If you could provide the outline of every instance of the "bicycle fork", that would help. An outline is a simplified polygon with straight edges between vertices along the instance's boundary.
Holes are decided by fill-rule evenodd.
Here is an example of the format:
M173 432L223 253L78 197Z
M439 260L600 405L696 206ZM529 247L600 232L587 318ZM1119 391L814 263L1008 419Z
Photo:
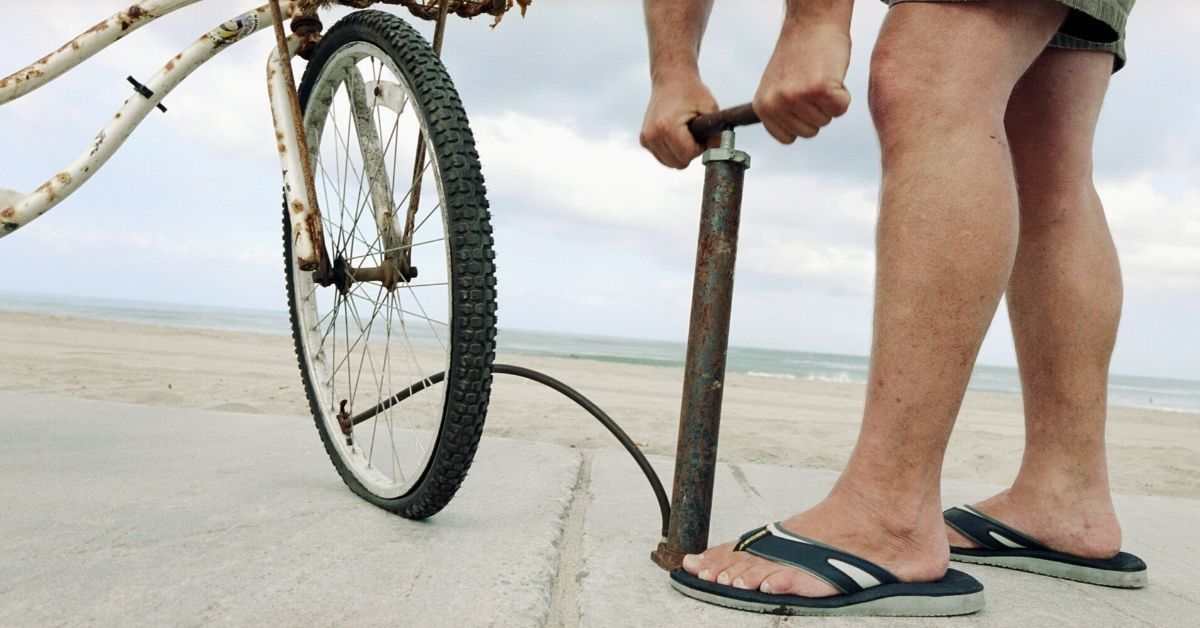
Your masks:
M391 291L402 281L410 281L418 275L411 261L412 239L426 159L423 135L419 134L413 177L403 231L395 233L396 211L392 190L385 177L379 132L371 118L370 110L380 101L399 113L404 101L394 102L386 89L375 83L368 84L355 72L347 71L346 86L354 112L356 137L363 152L364 169L380 175L369 177L370 193L385 251L379 266L354 268L347 259L332 258L325 244L321 212L316 195L312 158L304 127L304 118L290 61L296 55L307 58L321 37L322 25L316 14L281 8L281 0L269 0L277 45L268 62L269 93L284 178L284 189L293 239L292 246L299 270L312 272L314 281L323 286L335 285L344 293L356 282L378 282ZM434 53L440 56L449 4L443 0L438 7L433 45ZM294 35L288 37L284 31L284 22L290 14Z
M701 552L707 547L710 521L733 289L734 272L744 173L750 164L750 156L734 147L735 135L731 128L722 131L720 147L707 150L702 158L706 168L692 300L669 528L667 536L651 554L651 559L666 570L678 569L685 554Z

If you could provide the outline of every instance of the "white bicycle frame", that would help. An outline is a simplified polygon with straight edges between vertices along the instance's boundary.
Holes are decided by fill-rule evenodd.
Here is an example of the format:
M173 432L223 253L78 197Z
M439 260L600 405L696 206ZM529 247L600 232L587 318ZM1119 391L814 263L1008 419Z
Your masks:
M135 83L135 92L87 147L67 166L31 193L11 203L0 199L0 237L7 235L42 215L73 193L105 164L150 112L160 107L164 98L196 69L230 46L274 23L271 6L267 4L232 19L206 33L170 60L143 85ZM301 270L316 270L322 262L323 250L319 211L314 198L310 198L297 130L302 128L294 115L290 98L295 85L288 85L289 72L277 46L268 59L267 80L284 183L284 192L293 234L293 250ZM72 69L101 50L156 19L201 0L143 0L96 25L36 62L0 80L0 105L32 92ZM294 34L287 38L287 64L295 56L304 38ZM284 20L295 16L296 1L280 0L279 4Z

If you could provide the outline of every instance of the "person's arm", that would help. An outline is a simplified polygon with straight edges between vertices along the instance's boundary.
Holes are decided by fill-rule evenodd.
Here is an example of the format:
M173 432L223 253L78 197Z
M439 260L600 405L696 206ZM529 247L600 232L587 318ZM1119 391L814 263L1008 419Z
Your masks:
M642 143L662 164L682 169L704 150L687 131L687 123L697 116L718 110L717 103L700 79L698 63L699 48L714 0L644 0L650 58L652 93L645 117L640 138Z
M761 80L753 105L768 132L780 142L790 144L798 137L811 138L833 118L842 115L849 107L850 95L844 84L851 49L850 28L853 0L787 0L787 10L778 42Z

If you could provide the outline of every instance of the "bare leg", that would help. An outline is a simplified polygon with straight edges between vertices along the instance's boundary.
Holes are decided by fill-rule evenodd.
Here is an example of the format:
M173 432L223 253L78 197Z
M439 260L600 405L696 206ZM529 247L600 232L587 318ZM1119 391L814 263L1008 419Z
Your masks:
M941 519L940 474L945 448L980 344L1008 282L1018 243L1018 199L1004 127L1005 110L1015 84L1045 47L1067 11L1059 3L1042 0L997 3L905 3L890 10L872 59L871 109L881 141L884 173L878 229L875 321L866 409L859 439L846 470L824 502L783 522L787 529L856 553L889 569L902 580L914 582L939 580L948 566L948 553ZM710 580L773 592L813 596L834 594L832 586L793 569L754 557L725 544L685 561L685 569Z
M1025 532L1055 549L1093 558L1109 558L1120 549L1121 535L1109 493L1104 439L1108 369L1121 309L1122 287L1116 253L1092 179L1092 139L1111 70L1112 56L1106 53L1047 49L1015 88L1005 120L1020 191L1020 240L1007 296L1023 386L1026 421L1026 447L1020 470L1011 490L976 505L980 510ZM974 544L952 532L951 543L967 548Z

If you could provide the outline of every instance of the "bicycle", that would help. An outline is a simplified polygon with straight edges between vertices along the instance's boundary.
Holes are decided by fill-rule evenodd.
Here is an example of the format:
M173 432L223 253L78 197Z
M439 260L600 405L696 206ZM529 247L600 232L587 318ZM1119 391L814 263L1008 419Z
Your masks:
M267 78L283 180L283 247L292 336L310 407L329 457L349 488L371 503L409 518L425 518L441 510L457 491L477 448L487 408L495 346L495 282L489 209L477 152L464 109L438 53L448 14L502 16L515 4L510 0L338 0L356 9L325 32L318 15L332 0L272 0L203 34L144 83L129 77L134 93L77 159L29 195L0 191L0 237L9 235L61 202L97 172L152 110L168 111L163 99L195 69L235 44L273 25L277 46L268 59ZM140 27L199 0L142 0L91 28L53 52L0 81L0 105L38 89ZM399 4L418 17L437 21L432 45L396 14L364 9L377 4ZM297 87L290 62L295 55L308 61ZM412 403L400 402L422 390ZM293 34L283 32L288 19Z
M750 157L734 148L734 127L759 122L749 104L699 117L688 125L699 142L720 133L721 145L705 152L706 172L672 503L654 470L626 433L595 404L560 381L530 369L495 363L496 311L495 269L489 211L478 155L463 106L438 55L447 15L502 15L517 3L524 9L529 0L335 0L358 9L325 32L316 12L334 0L272 0L207 32L144 83L128 78L135 92L77 160L27 196L0 190L0 238L11 234L73 193L107 161L140 122L156 108L167 112L163 99L190 73L224 49L273 24L277 46L268 59L268 87L283 178L283 241L285 274L294 347L312 414L326 451L346 486L368 502L409 519L426 519L446 507L464 479L479 444L494 372L525 377L559 391L597 418L635 459L656 495L662 519L662 541L650 557L663 568L677 568L683 555L707 547L743 176ZM42 59L0 81L0 105L39 88L145 24L199 0L144 0L96 25ZM437 20L432 46L398 16L366 8L378 3L403 5L418 17ZM413 146L412 167L404 178L399 157L401 145ZM292 76L291 59L297 55L309 61L298 86ZM284 19L291 19L292 36L284 33Z

